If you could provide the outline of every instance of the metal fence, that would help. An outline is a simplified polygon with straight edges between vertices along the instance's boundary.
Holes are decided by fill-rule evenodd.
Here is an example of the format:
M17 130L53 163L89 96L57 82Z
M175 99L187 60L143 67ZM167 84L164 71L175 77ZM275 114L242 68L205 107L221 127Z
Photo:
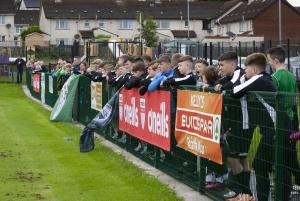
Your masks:
M299 141L295 141L299 127L298 119L300 106L299 101L299 94L280 94L261 92L252 92L247 95L247 99L249 120L247 123L249 129L243 129L244 124L240 100L232 98L229 93L223 94L222 129L227 138L223 137L222 146L224 157L231 153L228 148L228 142L231 149L237 149L242 148L248 153L248 157L242 156L235 156L238 158L249 163L251 168L251 173L250 186L253 193L257 196L259 201L269 200L284 201L290 200L295 201L300 199L299 192L291 189L294 184L300 184L299 170L300 152ZM171 152L166 152L148 143L148 152L141 152L135 151L136 143L137 139L130 135L119 130L118 117L118 111L116 111L112 122L105 130L97 130L102 136L138 157L148 163L190 186L201 193L205 193L215 200L224 200L223 194L227 192L231 189L242 188L246 188L236 183L234 177L230 171L227 175L226 185L215 188L209 188L206 181L206 175L213 173L221 179L225 177L228 172L225 159L223 165L219 165L190 153L176 146L176 141L174 135L175 113L173 112L171 116L172 125L171 140ZM91 109L91 95L90 86L91 82L89 78L81 75L73 113L73 119L78 121L86 126L98 112L95 110ZM53 106L58 96L57 87L57 80L50 78L52 76L46 73L45 86L45 101L47 105ZM109 86L104 80L102 90L103 106L117 90ZM41 100L41 93L33 91L31 79L32 75L30 71L27 71L27 87L30 89L32 96ZM171 111L175 111L177 90L171 90L173 103ZM127 141L121 141L115 137L124 134L127 136ZM181 87L186 90L203 90L193 86ZM276 108L272 111L265 107L265 103ZM287 109L291 109L292 113L287 116ZM294 138L290 137L294 132ZM277 119L272 119L275 115Z

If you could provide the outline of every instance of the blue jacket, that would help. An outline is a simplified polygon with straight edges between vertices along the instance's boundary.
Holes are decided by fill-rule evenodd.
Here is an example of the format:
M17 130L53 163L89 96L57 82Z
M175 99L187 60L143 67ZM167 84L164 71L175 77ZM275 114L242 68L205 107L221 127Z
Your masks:
M168 78L173 77L174 72L172 68L169 69L169 70L165 72L161 72L156 75L153 80L150 84L148 88L148 91L151 92L155 90L160 86L161 82L162 82Z

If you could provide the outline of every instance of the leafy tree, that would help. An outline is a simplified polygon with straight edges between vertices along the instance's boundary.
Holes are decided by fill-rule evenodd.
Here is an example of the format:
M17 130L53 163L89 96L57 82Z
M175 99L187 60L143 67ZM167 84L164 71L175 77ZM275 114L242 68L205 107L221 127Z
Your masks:
M142 39L144 39L147 46L149 47L153 47L157 45L158 37L156 34L157 25L155 21L154 22L153 17L149 16L150 17L144 17L142 14L142 20L141 18L142 26L142 31L140 28L139 30L141 34ZM138 16L137 19L139 21L140 21Z
M26 36L30 34L35 32L39 33L43 33L45 32L41 31L38 25L34 25L30 27L25 30L22 31L21 35L22 41L25 41Z

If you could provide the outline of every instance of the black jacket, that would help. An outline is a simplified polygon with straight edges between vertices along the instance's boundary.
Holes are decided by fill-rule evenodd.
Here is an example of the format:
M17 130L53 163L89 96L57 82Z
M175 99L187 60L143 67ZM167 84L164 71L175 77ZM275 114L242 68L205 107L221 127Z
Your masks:
M163 83L164 86L171 86L188 85L196 85L197 81L197 76L195 75L191 72L192 73L190 73L185 76L181 78L174 78L174 77L166 79Z
M227 76L223 78L220 79L223 79L218 82L222 85L221 91L222 90L228 90L232 89L234 85L236 85L237 81L238 83L240 79L245 73L244 69L243 69L239 67L237 67L234 72L232 76Z
M259 74L254 76L248 80L245 80L245 76L242 76L238 81L233 88L232 95L232 97L236 98L240 98L250 91L261 91L276 92L277 90L273 83L270 75L265 72L263 72Z

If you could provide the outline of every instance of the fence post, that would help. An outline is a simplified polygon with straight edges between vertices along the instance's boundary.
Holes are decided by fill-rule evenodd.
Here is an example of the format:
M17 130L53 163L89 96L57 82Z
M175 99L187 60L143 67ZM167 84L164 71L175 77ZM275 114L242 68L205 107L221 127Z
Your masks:
M221 49L220 42L218 42L218 58L221 54Z
M210 43L210 65L214 64L213 63L212 61L213 51L213 46L211 41Z
M143 54L143 44L141 40L140 42L140 56L144 55Z
M200 56L200 42L198 40L197 45L197 57L199 60Z
M272 42L273 41L269 40L269 47L272 48Z
M207 61L207 43L205 43L204 46L204 55L203 56L206 61Z
M284 195L285 187L284 189L286 175L284 175L284 168L288 168L285 166L283 166L283 161L286 160L284 155L285 151L283 150L288 148L283 146L284 142L285 133L283 128L285 128L284 123L285 122L283 114L285 110L283 105L284 103L284 99L282 95L278 95L276 99L276 126L275 135L276 133L275 140L275 200L284 200Z
M181 55L181 43L179 43L179 52Z
M50 55L51 51L51 46L50 41L49 39L48 48L48 52L49 60L51 59L51 55L50 57L51 53Z
M26 61L27 63L28 59L27 52L28 54L27 50L27 46L25 46L25 52Z
M159 42L158 47L158 59L160 57L161 53L161 42Z
M88 44L90 43L86 42L86 59L88 63L90 58L88 57L90 56L89 53L89 45Z
M287 42L287 51L288 65L288 70L290 70L290 39L288 39Z
M177 43L176 50L177 48L177 53L179 53L179 42L177 41L176 45Z
M253 42L253 52L256 52L256 45L254 39Z
M242 59L241 48L241 43L239 40L238 52L239 50L239 55L240 59L239 64L240 68L242 65L242 61L241 57Z

